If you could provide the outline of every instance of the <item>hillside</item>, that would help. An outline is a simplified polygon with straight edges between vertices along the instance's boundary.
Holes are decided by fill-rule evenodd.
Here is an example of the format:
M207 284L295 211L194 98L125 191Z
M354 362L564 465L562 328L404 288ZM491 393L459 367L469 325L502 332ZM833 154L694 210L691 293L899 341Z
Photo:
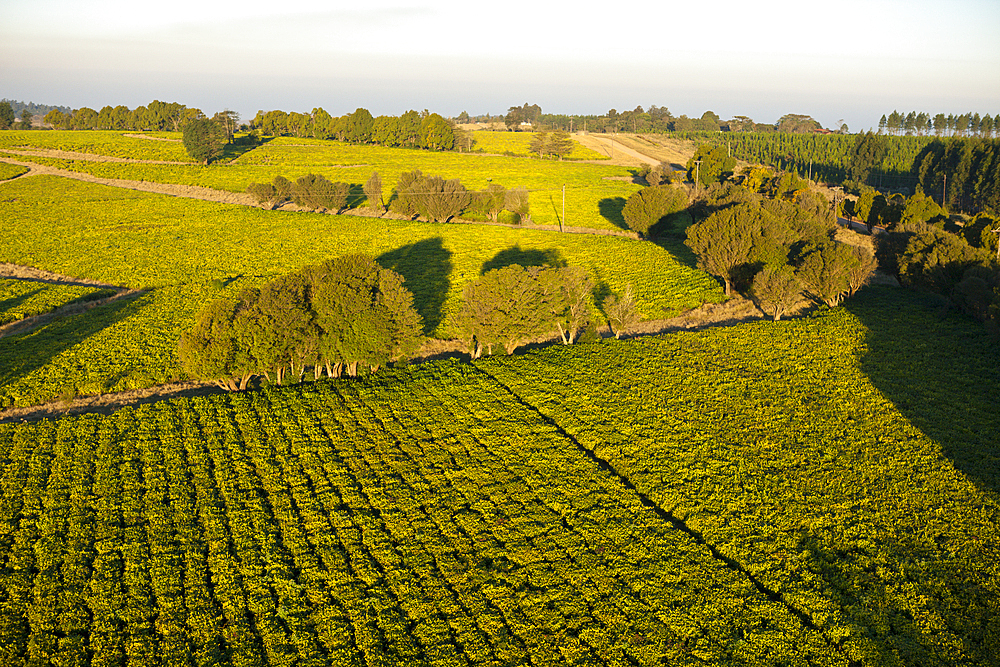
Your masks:
M632 288L646 320L670 318L685 331L521 349L518 354L469 360L467 355L383 367L373 373L234 392L204 391L88 414L0 422L0 665L704 665L995 665L1000 656L1000 349L983 327L914 292L870 285L837 309L822 307L796 319L701 327L691 310L708 304L721 320L744 320L741 302L725 300L717 280L702 272L676 233L654 243L613 235L624 199L636 189L627 167L499 155L441 154L280 138L206 168L186 162L175 143L98 132L42 132L0 133L0 157L36 170L0 184L0 261L15 264L0 286L0 408L143 388L186 380L178 363L177 341L206 304L330 258L363 251L402 275L432 343L459 349L453 320L465 287L494 265L581 266L593 282L596 325L607 328L597 299ZM574 215L593 226L589 233L564 234L544 227L444 223L279 210L143 191L75 178L102 178L239 195L248 180L321 172L359 183L376 167L390 178L415 167L448 176L528 185L536 208L567 179L578 189ZM649 320L632 331L651 333L664 323Z

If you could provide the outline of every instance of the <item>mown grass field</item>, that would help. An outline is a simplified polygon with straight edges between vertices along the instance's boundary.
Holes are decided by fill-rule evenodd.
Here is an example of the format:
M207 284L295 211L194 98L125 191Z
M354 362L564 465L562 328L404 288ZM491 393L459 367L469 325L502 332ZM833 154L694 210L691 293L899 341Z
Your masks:
M270 182L277 175L293 180L309 173L321 174L332 181L341 181L356 185L356 205L364 203L361 186L375 170L380 173L387 199L400 174L420 168L425 174L459 179L470 190L482 190L491 182L508 188L523 187L529 189L532 218L536 224L557 225L563 217L562 189L566 186L565 225L613 230L626 228L620 212L628 196L639 189L628 168L516 157L361 146L334 141L286 137L273 138L261 146L206 167L192 162L183 152L182 144L130 137L116 132L53 131L0 133L0 153L4 148L65 150L146 160L170 160L190 164L153 164L91 161L83 159L9 155L14 159L91 174L99 177L207 187L228 192L244 192L251 182Z
M212 299L234 295L240 289L342 254L365 251L404 276L430 336L448 338L456 335L448 317L457 310L464 285L497 263L564 263L586 267L600 291L620 292L631 283L644 316L657 319L724 298L716 280L693 268L684 246L665 247L618 237L569 234L473 225L446 225L360 217L273 211L144 193L49 176L36 176L6 183L1 196L8 201L0 210L0 225L12 232L0 238L0 260L149 291L136 297L47 325L24 336L0 339L0 406L24 405L69 394L90 394L140 388L180 378L174 349L182 331L190 327L199 310Z
M852 306L801 320L546 349L513 358L434 362L365 378L161 402L104 416L90 415L0 427L0 559L0 645L4 664L285 665L804 665L992 665L1000 655L998 455L997 354L980 329L896 292L868 292ZM904 361L909 346L928 358L932 382Z

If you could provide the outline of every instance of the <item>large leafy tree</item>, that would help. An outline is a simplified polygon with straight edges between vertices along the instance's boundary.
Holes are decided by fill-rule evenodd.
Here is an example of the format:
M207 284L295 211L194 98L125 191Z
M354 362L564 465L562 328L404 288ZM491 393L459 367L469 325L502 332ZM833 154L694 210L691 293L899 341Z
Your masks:
M802 288L801 284L793 269L787 265L767 265L759 272L754 277L751 290L751 295L763 311L772 316L773 321L778 321L801 298Z
M736 159L729 156L726 147L707 144L702 144L686 165L689 180L706 186L715 182L721 182L730 174L736 165Z
M510 355L526 340L539 335L549 314L549 308L545 302L537 279L538 267L526 268L516 264L488 271L477 280L466 285L463 291L463 305L455 317L456 324L468 343L471 356L476 359L484 353L493 354L495 348L502 348Z
M226 134L224 129L213 120L202 118L188 122L183 129L183 144L189 156L205 165L216 159L222 155L226 141Z
M307 269L316 321L320 329L318 353L329 375L337 376L344 367L351 376L357 375L359 364L366 363L374 368L391 361L407 357L413 353L419 344L422 328L421 318L413 306L412 296L404 286L402 277L390 270L381 267L368 255L348 255Z
M694 252L698 259L698 266L723 279L726 296L731 295L737 267L747 262L754 244L754 239L758 229L756 222L759 216L760 208L752 203L742 203L716 211L703 220L689 227L687 231L688 237L685 243Z
M844 244L830 242L822 244L806 255L797 272L807 294L817 301L834 308L847 296L853 293L852 275L861 259L855 247Z
M623 218L630 228L644 236L649 236L650 229L665 217L682 210L688 205L688 196L682 189L666 185L645 188L632 194L626 202L622 212Z
M451 150L454 146L454 132L451 125L443 117L438 114L433 113L422 119L420 127L420 143L421 147L431 150Z
M246 389L251 378L257 374L256 364L245 347L238 344L234 324L239 308L239 303L227 300L217 300L208 304L201 312L192 329L182 334L178 347L178 356L185 371L193 377L215 382L219 387L231 391Z

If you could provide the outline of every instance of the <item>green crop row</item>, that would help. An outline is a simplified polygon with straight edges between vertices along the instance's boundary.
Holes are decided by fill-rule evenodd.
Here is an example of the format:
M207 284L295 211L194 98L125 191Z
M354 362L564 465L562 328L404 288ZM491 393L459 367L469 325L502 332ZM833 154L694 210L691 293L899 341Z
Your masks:
M51 284L42 282L7 279L0 278L0 325L48 312L75 301L91 300L112 294L110 290L84 286Z
M774 663L843 664L827 641L698 542L657 515L615 477L584 456L532 409L511 405L505 388L470 366L443 363L384 376L373 384L324 382L309 387L165 402L114 414L0 428L0 524L2 612L0 648L4 665L46 659L63 664L107 664L121 656L143 664L489 665Z
M522 359L493 358L475 363L564 429L660 507L666 509L807 618L859 664L991 664L1000 654L1000 503L1000 417L995 398L1000 388L1000 355L979 326L957 318L941 321L939 313L907 294L870 288L844 308L785 323L761 323L588 347L546 350Z
M152 160L192 162L180 141L162 141L134 136L118 131L62 130L60 131L14 131L0 133L0 148L33 149L55 150L141 160ZM181 138L181 133L145 133L150 136Z

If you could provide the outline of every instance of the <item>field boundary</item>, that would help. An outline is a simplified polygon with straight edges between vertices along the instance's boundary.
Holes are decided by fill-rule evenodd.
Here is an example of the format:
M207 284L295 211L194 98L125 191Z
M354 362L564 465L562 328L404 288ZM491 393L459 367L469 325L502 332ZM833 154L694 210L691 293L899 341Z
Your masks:
M220 190L199 186L96 177L90 174L22 161L0 156L0 161L29 168L28 172L7 180L40 175L48 175L143 192L229 204L241 205L268 210L258 204L251 195ZM480 221L454 218L443 224L456 224L496 226L518 229L591 235L614 236L640 241L640 235L630 230L617 230L570 226L546 225L521 225L488 221ZM388 213L378 215L370 208L360 207L338 213L327 211L325 214L406 220L413 219ZM291 204L287 204L271 210L288 211L315 212ZM6 148L3 152L14 153ZM115 157L114 161L122 160Z
M26 406L14 406L0 410L0 423L27 422L59 417L63 415L94 413L109 414L121 408L183 396L203 395L224 392L214 382L191 380L180 382L156 385L142 389L87 396L73 396ZM643 321L623 335L622 339L632 339L681 331L694 331L717 327L725 327L764 319L764 314L749 301L741 298L731 298L728 302L717 304L708 303L697 309L669 319ZM465 344L458 340L429 339L408 363L415 364L450 358L468 359L468 352ZM515 356L560 343L557 335L528 341L515 352ZM614 337L610 330L599 331L602 338ZM256 386L247 391L257 391Z

